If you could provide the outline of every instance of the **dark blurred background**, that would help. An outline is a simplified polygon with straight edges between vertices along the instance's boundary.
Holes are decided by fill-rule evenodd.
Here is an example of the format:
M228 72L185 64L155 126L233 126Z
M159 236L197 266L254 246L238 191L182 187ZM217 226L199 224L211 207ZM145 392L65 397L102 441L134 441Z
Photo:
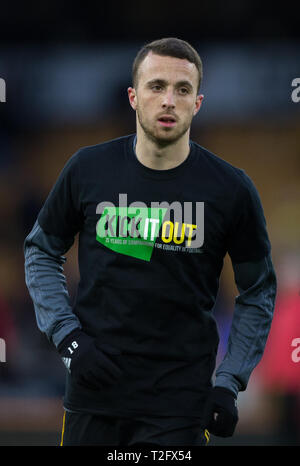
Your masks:
M264 356L251 377L247 391L239 395L240 420L234 437L226 440L212 438L211 445L300 445L300 353L292 345L300 334L300 103L292 99L292 81L300 75L299 12L292 6L258 1L200 2L104 2L12 2L1 5L0 24L0 76L6 83L6 99L0 103L0 337L6 342L6 354L1 356L0 369L0 445L58 445L60 437L65 370L55 351L37 328L32 304L24 280L23 244L50 189L68 158L80 147L94 144L135 132L135 115L127 101L127 89L131 84L131 65L137 51L145 43L161 37L174 36L191 42L203 59L204 77L201 91L205 96L202 108L193 123L191 136L196 141L225 160L245 170L257 186L262 200L273 250L272 255L278 278L278 292L274 320ZM214 311L221 337L218 360L224 355L237 291L234 283L230 260L226 257L218 300ZM74 297L78 276L76 243L68 253L65 267L70 295Z

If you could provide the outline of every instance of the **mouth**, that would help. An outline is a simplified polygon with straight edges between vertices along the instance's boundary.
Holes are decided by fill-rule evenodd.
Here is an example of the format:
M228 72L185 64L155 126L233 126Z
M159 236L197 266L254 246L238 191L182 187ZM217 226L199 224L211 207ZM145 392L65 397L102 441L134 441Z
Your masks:
M173 116L165 115L166 116L161 116L158 120L158 121L161 126L168 127L174 127L176 124L176 120Z

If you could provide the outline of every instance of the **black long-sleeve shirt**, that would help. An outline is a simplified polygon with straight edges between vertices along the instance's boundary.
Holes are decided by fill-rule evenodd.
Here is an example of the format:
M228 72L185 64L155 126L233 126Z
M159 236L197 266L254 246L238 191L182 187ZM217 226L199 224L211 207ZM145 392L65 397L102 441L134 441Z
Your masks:
M97 392L79 388L67 374L65 406L71 409L128 415L134 413L201 416L204 401L214 369L219 337L212 311L217 296L219 279L226 251L231 256L239 294L237 298L227 352L216 373L216 384L237 392L246 388L251 372L261 358L272 320L276 290L276 279L271 259L271 249L262 207L256 188L244 171L231 165L192 141L189 157L180 165L170 170L153 170L141 164L135 156L133 146L135 135L80 149L67 163L42 208L32 231L25 240L25 262L26 282L34 303L39 328L57 345L74 327L79 327L92 336L119 349L122 354L116 358L124 370L124 377L115 385ZM63 272L64 254L71 246L78 231L80 280L74 307L70 304Z

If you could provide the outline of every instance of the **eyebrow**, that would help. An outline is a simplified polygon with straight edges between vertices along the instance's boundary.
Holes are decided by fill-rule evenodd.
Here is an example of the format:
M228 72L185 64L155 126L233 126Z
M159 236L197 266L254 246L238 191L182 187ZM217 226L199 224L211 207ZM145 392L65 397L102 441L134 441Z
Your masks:
M156 84L162 85L162 86L167 84L168 83L166 80L160 79L154 79L147 82L146 85L149 86ZM176 84L177 87L184 86L188 87L191 89L193 89L193 87L191 83L189 81L185 80L180 80L182 81L178 81Z

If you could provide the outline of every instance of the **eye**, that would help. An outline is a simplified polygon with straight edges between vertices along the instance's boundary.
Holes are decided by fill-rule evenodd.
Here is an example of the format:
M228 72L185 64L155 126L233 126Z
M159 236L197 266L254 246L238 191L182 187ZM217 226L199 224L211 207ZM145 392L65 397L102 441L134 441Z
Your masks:
M154 91L158 91L157 92L161 90L163 88L159 85L157 84L155 85L154 85L150 88Z
M179 93L182 94L188 94L189 92L189 90L187 88L183 87L181 88L179 88Z

